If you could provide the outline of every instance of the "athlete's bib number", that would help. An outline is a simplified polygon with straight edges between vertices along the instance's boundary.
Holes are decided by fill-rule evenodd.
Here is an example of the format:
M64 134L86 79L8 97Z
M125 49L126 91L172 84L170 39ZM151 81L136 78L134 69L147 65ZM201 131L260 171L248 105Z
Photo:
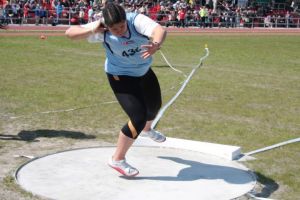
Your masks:
M132 56L141 51L142 50L138 47L134 48L136 49L131 49L125 50L122 52L122 56L127 57Z

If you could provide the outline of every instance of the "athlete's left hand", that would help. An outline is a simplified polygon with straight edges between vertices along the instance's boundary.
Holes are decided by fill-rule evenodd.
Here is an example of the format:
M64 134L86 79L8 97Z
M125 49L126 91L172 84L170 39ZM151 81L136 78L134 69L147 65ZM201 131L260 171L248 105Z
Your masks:
M145 59L152 55L158 50L160 49L160 47L159 43L150 42L148 45L142 45L141 48L145 50L143 52L142 50L142 55L141 57Z

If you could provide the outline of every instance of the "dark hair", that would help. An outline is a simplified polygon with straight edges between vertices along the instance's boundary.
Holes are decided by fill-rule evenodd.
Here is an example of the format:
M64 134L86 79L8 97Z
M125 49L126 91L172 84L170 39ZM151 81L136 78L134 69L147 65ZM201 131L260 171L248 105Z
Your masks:
M104 22L105 20L105 25L109 27L113 26L115 24L122 22L126 20L126 13L123 7L117 4L111 3L110 2L106 4L102 12L103 12Z

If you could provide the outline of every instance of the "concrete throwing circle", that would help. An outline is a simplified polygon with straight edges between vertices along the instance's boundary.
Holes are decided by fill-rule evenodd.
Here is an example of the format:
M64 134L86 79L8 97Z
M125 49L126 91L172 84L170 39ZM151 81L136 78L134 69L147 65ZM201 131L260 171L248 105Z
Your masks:
M108 158L113 154L115 147L101 147L97 148L91 148L71 150L49 155L32 160L20 167L16 173L16 179L23 189L37 195L53 199L70 200L80 200L85 199L94 200L159 200L163 199L214 200L227 200L239 197L252 190L256 182L255 178L251 172L241 164L205 154L193 151L169 148L147 147L132 147L128 153L127 159L130 164L139 169L140 173L137 177L131 178L125 178L107 165Z

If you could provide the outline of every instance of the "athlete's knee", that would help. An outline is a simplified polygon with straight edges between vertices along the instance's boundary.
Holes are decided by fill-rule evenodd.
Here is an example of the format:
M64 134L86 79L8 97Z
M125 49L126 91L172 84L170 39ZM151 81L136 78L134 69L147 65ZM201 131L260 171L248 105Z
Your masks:
M128 123L123 126L122 131L125 135L131 138L136 139L145 126L147 121L147 119L146 117L142 117L142 118L135 119L131 119Z

